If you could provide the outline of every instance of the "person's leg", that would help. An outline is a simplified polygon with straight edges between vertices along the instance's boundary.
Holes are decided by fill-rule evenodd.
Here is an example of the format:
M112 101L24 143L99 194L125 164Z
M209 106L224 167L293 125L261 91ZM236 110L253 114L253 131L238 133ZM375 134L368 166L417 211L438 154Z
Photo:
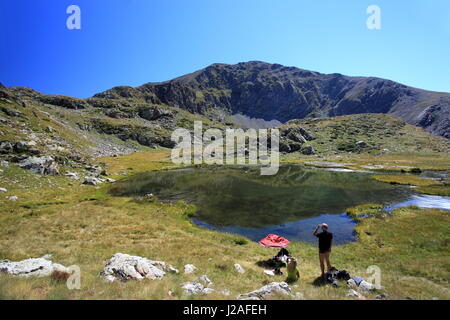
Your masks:
M328 252L324 254L327 266L327 271L330 272L331 270L330 255L331 252Z
M323 277L325 272L324 271L325 267L324 269L324 260L325 258L323 253L319 253L320 266L321 270L321 276Z

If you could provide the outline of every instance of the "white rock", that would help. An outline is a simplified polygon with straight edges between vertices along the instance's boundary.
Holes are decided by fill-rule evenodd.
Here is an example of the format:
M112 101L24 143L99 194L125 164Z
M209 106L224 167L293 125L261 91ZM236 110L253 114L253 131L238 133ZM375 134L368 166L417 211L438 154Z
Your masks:
M239 264L234 264L234 266L237 272L241 273L245 273L245 271L243 267Z
M264 270L264 273L267 275L271 276L275 276L275 274L273 270Z
M205 294L209 294L215 291L213 290L215 289L205 287L204 285L199 282L185 282L187 283L183 283L181 286L185 291L185 293L190 295Z
M66 268L60 264L52 263L50 260L42 258L32 258L16 262L12 262L8 260L0 261L0 270L14 276L27 277L31 277L35 276L37 277L50 276L55 270L59 271L68 272Z
M186 274L190 274L194 272L197 268L193 265L191 264L186 264L184 267L184 273Z
M18 197L16 196L10 196L8 199L11 201L17 201L18 199Z
M72 172L68 172L64 175L74 180L78 180L79 178L77 173Z
M163 278L166 272L171 272L176 269L170 266L167 266L163 261L153 261L142 257L119 253L116 253L106 264L101 274L109 281L113 281L117 280L124 281L132 279L139 280L147 278L155 280L159 280Z
M5 188L0 188L0 192L7 192L7 189Z
M239 300L249 300L247 299L256 300L264 300L267 296L271 295L276 292L281 293L285 295L291 295L291 289L289 285L285 282L273 282L269 284L260 288L260 289L247 293L238 295L237 298Z
M352 288L357 288L358 286L355 281L354 279L349 279L348 281L347 279L347 284Z
M220 293L225 296L229 296L231 294L230 290L226 289L222 290L221 289Z
M114 179L110 178L106 178L106 181L110 183L114 183L117 181Z
M208 286L212 286L213 284L213 282L205 275L203 275L199 277L194 280L194 281L199 282L203 282L204 285Z
M361 294L353 289L349 289L348 293L347 294L348 297L354 297L361 298L362 296Z
M373 284L370 283L363 280L362 280L360 284L359 285L359 289L361 289L363 291L370 291L374 290L374 288Z
M8 168L9 166L9 162L4 160L0 162L0 165L5 168Z

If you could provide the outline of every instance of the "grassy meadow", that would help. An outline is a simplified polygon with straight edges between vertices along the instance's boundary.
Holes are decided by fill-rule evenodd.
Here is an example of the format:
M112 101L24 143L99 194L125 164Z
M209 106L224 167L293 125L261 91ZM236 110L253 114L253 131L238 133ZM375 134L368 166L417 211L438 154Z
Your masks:
M110 196L107 189L112 185L87 186L62 176L43 176L35 175L12 165L0 175L0 186L8 185L8 192L0 195L0 259L19 260L53 253L52 261L66 266L77 265L81 267L81 290L68 290L65 283L52 278L16 278L0 273L0 299L234 299L236 295L254 290L272 281L285 281L285 276L267 276L257 263L266 260L276 253L276 249L267 249L240 236L215 232L195 226L188 218L191 206L183 202L165 203L152 200L138 201L132 198ZM359 222L356 228L358 241L333 248L331 259L332 265L368 279L367 267L375 265L381 269L381 285L386 289L365 295L367 299L373 299L379 292L386 292L390 299L450 299L450 258L449 254L450 234L450 219L448 211L412 207L396 209L391 215L380 214L377 203L347 210ZM164 261L180 270L180 274L168 274L161 280L130 281L125 283L107 283L99 276L108 258L119 252ZM307 243L293 242L288 248L299 261L300 280L292 285L293 293L300 292L305 299L355 299L346 296L348 288L344 283L337 289L317 281L320 271L316 246ZM167 149L115 157L103 157L98 160L107 165L110 176L116 180L140 172L166 169L172 167ZM179 285L204 274L213 281L216 292L210 295L187 296ZM423 156L410 166L423 168L421 161L431 167L444 166L445 158L435 158ZM375 164L375 158L352 158L352 168ZM194 275L186 275L182 272L184 264L192 263L199 268ZM290 156L282 161L302 163L310 161L312 157L295 159ZM349 162L347 158L316 158L319 161ZM376 161L385 165L393 161L394 155L384 159L376 156ZM233 268L237 262L247 271L242 275ZM11 194L20 198L15 203L4 199ZM231 292L228 297L218 292L225 289ZM435 188L435 185L421 185L421 188ZM419 185L416 180L407 183ZM272 296L276 299L286 297Z

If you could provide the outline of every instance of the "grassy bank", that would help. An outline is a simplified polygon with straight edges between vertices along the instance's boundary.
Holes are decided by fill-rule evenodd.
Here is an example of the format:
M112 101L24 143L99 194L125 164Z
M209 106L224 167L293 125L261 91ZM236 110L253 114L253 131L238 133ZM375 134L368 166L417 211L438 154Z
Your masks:
M11 299L234 299L237 294L254 290L271 281L284 281L284 276L266 276L257 263L270 257L277 251L264 248L239 236L214 232L193 225L187 217L191 207L182 202L172 204L147 201L139 201L125 197L113 197L108 194L109 185L85 186L61 176L40 177L13 166L0 175L0 186L8 186L8 193L2 194L0 218L0 259L20 260L52 253L52 261L68 266L76 264L81 267L81 290L68 290L65 284L48 278L22 279L0 274L0 299ZM449 266L450 221L448 211L411 208L396 209L392 216L362 218L365 210L357 209L361 221L357 226L358 242L335 247L332 256L334 266L365 278L369 276L366 272L367 266L376 265L381 268L383 285L390 298L401 299L408 297L415 299L450 299L448 279L450 279ZM168 275L161 281L146 280L123 283L105 283L99 275L107 259L118 252L147 257L154 260L162 260L181 270L185 264L192 263L199 268L195 275ZM336 288L322 285L316 281L320 273L316 247L310 244L295 242L288 247L299 260L300 279L293 287L294 293L301 292L306 299L346 299L347 287ZM100 158L107 165L111 177L119 179L140 171L159 170L172 166L168 152L137 153L122 157ZM203 274L208 275L217 290L227 289L232 292L229 297L216 293L206 296L188 297L181 291L180 284ZM236 273L234 263L240 263L247 271L243 274ZM11 195L17 195L20 200L13 202L4 199ZM169 289L174 292L174 297L168 294ZM374 298L375 292L367 297Z

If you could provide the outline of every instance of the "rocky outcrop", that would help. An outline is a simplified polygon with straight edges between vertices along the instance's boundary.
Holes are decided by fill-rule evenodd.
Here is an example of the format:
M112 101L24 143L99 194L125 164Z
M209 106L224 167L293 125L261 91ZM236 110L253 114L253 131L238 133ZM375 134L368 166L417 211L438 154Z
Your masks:
M50 276L55 271L68 272L67 268L59 264L54 263L44 257L40 258L32 258L20 261L15 262L7 260L0 261L0 271L7 273L14 276L27 277L39 277Z
M119 253L116 253L106 264L101 274L107 281L117 281L140 280L145 279L160 280L165 276L166 272L174 273L178 273L179 271L166 263L161 261L153 261L142 257Z
M55 175L59 174L59 165L55 162L54 158L50 156L38 157L29 157L22 160L18 163L19 166L32 172L38 174L51 175Z
M264 300L269 296L275 293L279 293L290 296L292 295L292 291L289 285L285 282L273 282L264 286L257 290L252 291L248 293L238 295L237 298L239 300Z

